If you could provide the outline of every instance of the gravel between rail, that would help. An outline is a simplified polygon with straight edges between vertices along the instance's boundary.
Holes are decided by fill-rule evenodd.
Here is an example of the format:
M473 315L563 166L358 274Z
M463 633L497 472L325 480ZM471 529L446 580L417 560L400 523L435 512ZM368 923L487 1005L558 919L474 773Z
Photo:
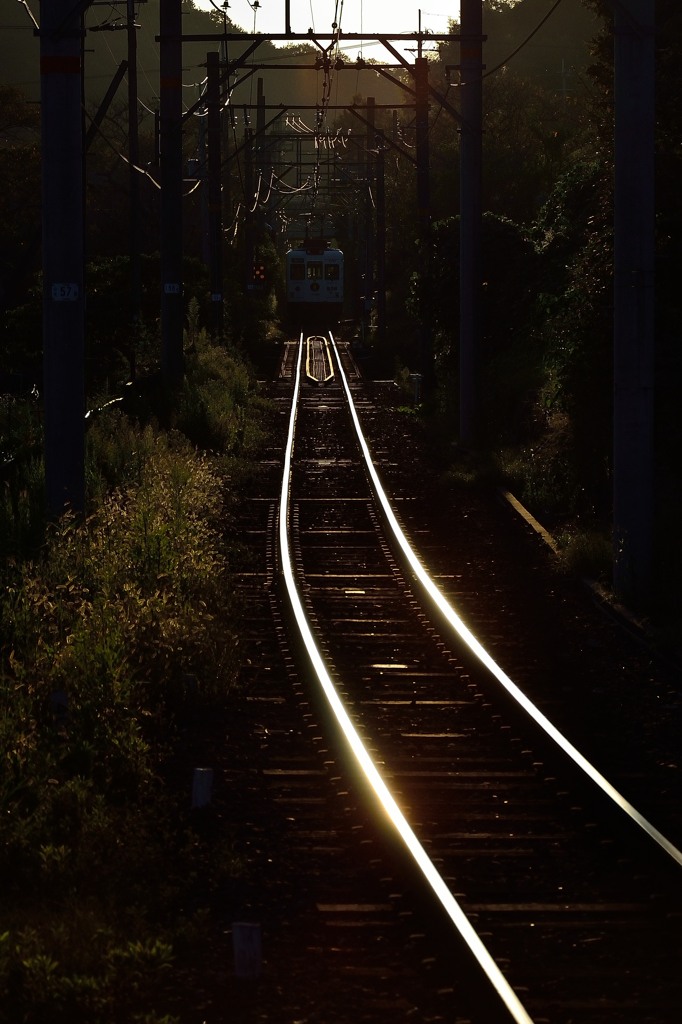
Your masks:
M196 824L235 851L243 867L211 895L212 952L206 961L186 969L186 992L179 1008L183 1024L263 1021L292 1024L447 1020L441 979L429 974L429 957L405 921L404 948L414 954L411 967L381 956L381 929L390 927L378 903L370 921L340 921L324 909L326 887L337 905L344 873L372 873L357 861L357 841L342 811L335 836L316 826L315 813L327 799L315 786L317 766L294 669L288 653L266 560L266 531L279 478L278 449L284 438L275 435L271 451L255 478L260 482L241 507L246 570L240 576L246 611L242 687L218 714L196 718L187 739L187 764L212 764L215 775L214 803ZM673 842L682 843L682 774L678 760L682 709L678 673L599 608L583 583L559 571L554 554L517 514L487 489L444 484L431 456L428 437L414 418L395 414L397 390L388 383L364 384L368 401L362 425L400 517L427 563L441 573L457 576L460 612L505 669L568 736ZM298 838L286 816L287 793L277 788L277 764L300 759L302 784L310 786L311 817ZM232 951L232 926L236 920L259 923L264 961L259 978L237 978ZM368 941L366 971L344 971L343 935L352 932ZM275 433L286 429L284 392ZM332 864L334 878L324 879Z

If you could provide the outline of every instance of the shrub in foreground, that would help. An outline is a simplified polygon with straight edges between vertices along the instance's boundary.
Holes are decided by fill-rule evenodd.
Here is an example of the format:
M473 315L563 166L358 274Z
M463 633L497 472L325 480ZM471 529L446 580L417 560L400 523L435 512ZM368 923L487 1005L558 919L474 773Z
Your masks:
M211 700L226 693L235 677L236 639L228 623L235 620L223 533L225 482L207 456L196 453L183 437L131 426L117 413L96 429L111 435L107 458L119 460L113 438L118 431L128 445L129 461L116 472L122 482L83 523L67 516L49 531L43 558L14 567L0 601L0 757L0 863L5 897L0 917L0 1014L0 1021L154 1020L172 954L172 923L191 879L199 841L192 839L189 822L162 780L175 718L186 697L189 677L201 696Z

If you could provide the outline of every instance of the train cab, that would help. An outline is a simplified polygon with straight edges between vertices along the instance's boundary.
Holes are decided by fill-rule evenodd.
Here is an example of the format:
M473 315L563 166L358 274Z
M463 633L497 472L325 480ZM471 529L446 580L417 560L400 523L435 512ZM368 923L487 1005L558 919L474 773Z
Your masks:
M308 239L298 247L286 253L287 305L289 313L292 317L300 319L326 319L332 322L340 318L343 306L344 266L343 252L330 246L324 239Z

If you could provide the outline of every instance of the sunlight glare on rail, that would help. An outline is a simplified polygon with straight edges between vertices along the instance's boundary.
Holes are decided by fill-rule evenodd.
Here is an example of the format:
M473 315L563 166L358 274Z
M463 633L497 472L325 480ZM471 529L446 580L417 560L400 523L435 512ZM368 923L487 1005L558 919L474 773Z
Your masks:
M525 711L535 721L590 779L675 861L682 866L682 852L630 803L570 742L512 681L494 660L464 623L429 576L411 547L398 523L379 479L355 409L350 390L334 339L330 334L342 383L347 396L349 407L365 462L375 493L397 542L416 577L444 617L472 652Z
M327 700L364 775L440 903L467 944L514 1021L518 1024L533 1024L532 1020L477 934L400 810L354 727L317 648L294 580L288 534L291 464L302 363L303 338L301 334L287 441L284 460L279 510L279 547L282 570L292 610L312 664ZM343 373L333 337L332 342L340 372Z
M334 377L334 370L329 341L326 337L318 335L311 335L306 338L306 376L319 383L326 383ZM320 366L323 367L323 376L319 376Z

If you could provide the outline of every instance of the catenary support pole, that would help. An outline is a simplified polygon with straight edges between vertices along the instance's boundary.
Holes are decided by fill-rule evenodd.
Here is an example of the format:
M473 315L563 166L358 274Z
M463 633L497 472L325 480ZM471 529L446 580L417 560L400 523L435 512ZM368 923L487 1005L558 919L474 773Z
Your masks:
M382 349L386 339L386 226L385 177L384 146L379 142L376 164L377 181L376 186L377 224L377 238L376 242L377 254L377 339Z
M175 387L183 377L183 258L182 183L182 19L181 0L165 0L160 6L160 118L161 241L161 304L162 370L164 382Z
M254 173L254 156L253 133L250 123L247 118L244 130L244 184L245 208L245 245L246 249L244 270L245 286L247 290L253 291L255 283L253 277L256 247L255 246L255 219L256 203Z
M481 315L481 225L482 221L481 192L482 140L482 0L461 0L460 17L461 40L460 45L460 83L462 124L460 136L460 333L460 442L466 446L475 443L478 432L479 404L478 357L480 345Z
M614 314L614 586L619 597L644 609L649 604L653 588L654 482L653 469L655 328L654 260L655 194L654 172L655 76L655 0L620 0L614 7L615 129L615 204L614 237L615 255Z
M365 250L365 298L364 317L369 328L375 293L375 214L376 201L375 192L376 144L376 133L375 129L376 117L375 97L367 96L366 160L366 178L367 182L366 205Z
M85 340L83 155L84 151L84 131L82 109L82 57L83 15L74 13L74 0L54 0L41 4L40 46L43 239L43 324L46 503L49 516L58 517L67 507L81 513L85 503L84 445L85 441Z
M415 93L415 123L417 170L417 195L419 242L421 248L422 272L425 278L429 279L431 256L431 218L429 126L428 118L429 104L428 59L419 55L415 60L414 71ZM420 370L423 382L423 393L427 396L432 393L434 385L434 375L432 341L432 325L428 310L422 310L419 344L420 352Z
M215 336L221 340L223 333L223 267L222 263L223 243L223 221L221 175L221 128L220 105L220 54L216 51L207 53L208 157L209 227L209 257L211 296Z
M130 280L130 303L131 321L135 335L139 326L141 301L140 206L139 137L137 53L137 30L135 22L135 0L127 0L128 97L129 172L130 219L129 226ZM136 338L132 338L135 346Z

